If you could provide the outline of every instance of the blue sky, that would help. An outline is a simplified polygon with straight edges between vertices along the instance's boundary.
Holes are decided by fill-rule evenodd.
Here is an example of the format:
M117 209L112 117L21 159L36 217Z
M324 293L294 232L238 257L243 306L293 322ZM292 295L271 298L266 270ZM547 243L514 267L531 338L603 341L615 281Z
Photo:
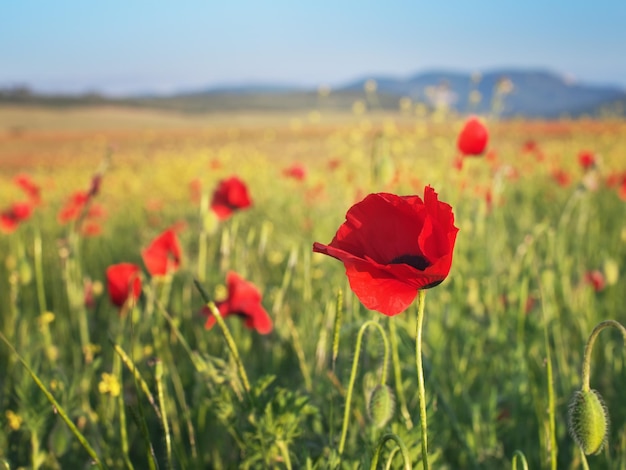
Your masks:
M436 67L471 72L503 67L547 68L585 82L610 83L626 87L626 8L624 0L572 1L529 0L447 0L378 0L259 1L247 0L187 0L163 2L143 0L70 1L0 0L0 87L24 82L39 91L98 91L114 94L148 91L164 92L222 84L273 82L311 86L323 84L334 85L367 75L389 75L401 77Z

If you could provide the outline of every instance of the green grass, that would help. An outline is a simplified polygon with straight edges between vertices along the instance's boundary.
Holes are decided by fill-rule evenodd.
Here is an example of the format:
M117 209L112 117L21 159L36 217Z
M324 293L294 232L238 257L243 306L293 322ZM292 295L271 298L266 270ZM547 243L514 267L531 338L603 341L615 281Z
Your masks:
M523 454L530 469L583 468L580 454L567 430L567 404L580 387L584 345L595 324L610 318L625 324L623 271L611 279L611 266L626 267L626 203L603 180L613 171L625 171L626 125L618 121L523 122L488 123L499 164L493 166L484 157L466 160L462 172L452 169L459 121L376 114L357 116L276 114L266 120L235 114L220 121L157 115L119 121L111 110L99 114L65 114L0 114L1 207L22 197L9 180L19 172L28 172L42 187L43 205L15 233L0 236L0 329L42 384L38 384L10 347L0 343L0 468L86 468L93 460L62 416L67 416L103 464L110 468L368 468L383 437L393 432L406 448L401 453L389 437L378 460L380 467L393 452L391 468L401 468L403 453L420 469L421 450L415 357L416 305L392 319L365 309L349 289L341 262L311 252L312 242L329 243L351 204L373 191L420 195L428 183L453 207L459 232L450 276L426 296L423 349L430 463L436 469L523 467ZM208 235L203 286L214 299L223 293L226 271L233 270L258 286L275 328L267 337L249 330L234 316L225 320L250 383L249 391L218 325L208 332L199 311L205 302L193 283L198 274L202 212L189 198L189 182L198 177L209 194L220 178L236 175L248 183L254 206L236 214ZM187 225L180 235L184 253L182 268L172 277L168 297L144 269L144 291L133 313L120 317L107 298L104 272L111 263L132 262L143 267L140 254L154 236L179 221ZM591 469L624 469L626 460L626 353L620 334L608 331L598 338L591 363L591 386L604 397L612 422L606 450L588 458ZM385 428L374 428L367 414L368 395L380 383L383 349L379 333L364 333L343 453L338 452L358 330L368 320L378 322L392 341L387 382L396 397L396 412ZM106 209L102 236L68 239L72 227L58 224L55 215L69 193L85 189L109 147L115 149L96 201ZM586 148L602 156L597 191L584 189L575 156ZM42 236L43 309L37 286L35 246L37 232ZM282 169L295 161L308 167L307 180L300 182L282 177ZM598 293L584 281L586 271L604 269L608 285ZM546 155L542 162L520 150L526 139L535 139ZM572 174L573 184L561 188L549 176L558 165ZM87 279L95 283L94 305L84 306L83 289ZM114 396L99 385L107 380L119 381L121 395ZM494 205L490 210L483 195L491 187ZM338 306L342 313L336 336L334 328ZM341 162L334 172L327 166L334 158ZM43 388L57 401L53 407ZM513 167L519 178L507 177Z

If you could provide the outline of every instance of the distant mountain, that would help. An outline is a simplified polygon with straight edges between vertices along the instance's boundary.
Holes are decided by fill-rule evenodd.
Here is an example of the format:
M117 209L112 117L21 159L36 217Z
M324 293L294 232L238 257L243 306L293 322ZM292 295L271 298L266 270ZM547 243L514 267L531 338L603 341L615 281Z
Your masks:
M442 100L458 111L483 113L491 111L499 85L501 92L499 96L502 106L501 115L506 116L522 115L528 117L558 117L565 114L573 116L584 114L597 114L603 108L626 99L626 91L617 87L578 84L567 78L551 72L542 70L524 70L502 69L488 72L479 76L463 73L443 71L431 71L414 75L405 79L396 79L385 77L371 77L377 83L377 93L409 97L414 100L435 104ZM341 87L338 91L364 89L367 79L361 79ZM481 99L476 104L469 103L472 92Z
M118 105L164 109L188 112L209 112L251 110L288 110L325 108L330 109L349 109L356 100L366 100L370 105L385 109L398 109L399 100L404 97L433 106L443 103L461 113L490 113L496 106L500 115L505 117L520 116L535 118L555 118L563 116L599 115L607 112L624 114L626 107L626 91L618 87L578 83L548 70L500 69L486 72L480 75L441 70L434 70L403 78L384 76L366 77L332 88L328 95L322 96L315 90L283 84L245 84L214 86L205 89L184 91L166 96L159 96L146 94L120 99L94 94L79 96L43 96L32 92L24 87L0 91L0 104L29 104L55 106L98 105ZM367 81L373 81L368 85L369 93L365 90ZM375 100L373 100L373 83L375 82Z

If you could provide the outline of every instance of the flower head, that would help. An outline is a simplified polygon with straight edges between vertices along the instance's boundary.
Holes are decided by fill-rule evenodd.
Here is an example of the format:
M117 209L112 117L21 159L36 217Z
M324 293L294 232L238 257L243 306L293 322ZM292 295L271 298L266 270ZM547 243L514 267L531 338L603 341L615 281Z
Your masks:
M329 246L314 242L313 251L331 256L343 262L351 288L363 304L368 308L390 316L398 314L405 310L416 297L418 290L434 287L446 278L451 267L453 250L458 230L454 225L454 217L451 206L438 200L437 192L428 185L424 192L424 200L417 196L399 196L387 193L371 194L348 210L345 222L340 226Z
M488 141L488 129L476 118L471 116L465 123L463 128L459 134L457 141L457 148L464 156L476 156L480 155L485 151Z
M129 299L136 300L139 296L141 292L141 286L140 269L137 265L130 263L119 263L108 267L106 271L107 285L108 292L111 302L118 307L123 307Z
M271 318L260 302L262 298L261 294L255 285L245 280L236 273L231 271L227 275L226 279L228 292L228 298L222 302L218 302L216 306L222 317L226 317L230 315L236 315L245 320L245 326L249 328L257 331L261 334L267 334L271 332L273 327ZM215 323L215 319L206 305L202 310L202 314L207 315L207 320L205 324L205 329L211 329Z
M60 223L67 223L71 221L77 220L89 200L89 193L84 191L76 191L67 199L64 205L59 212L57 217Z
M606 282L605 278L603 274L600 270L592 270L585 273L584 279L586 283L592 286L595 292L599 292L603 290L606 286Z
M23 174L16 176L13 181L26 195L31 203L34 205L39 205L41 202L40 187L34 183L30 176Z
M32 203L22 202L13 203L13 204L1 212L0 213L0 231L7 233L11 233L17 229L20 223L26 220L31 216L33 208Z
M180 265L181 259L181 248L176 233L173 229L168 229L154 239L148 247L142 251L142 257L147 270L153 276L164 276L172 272L177 270Z
M578 162L581 167L584 171L588 171L594 168L596 164L596 158L594 153L590 151L581 151L578 156Z
M292 178L299 181L302 181L306 179L307 172L305 167L299 164L295 164L287 168L283 169L283 175L286 177Z
M238 177L232 177L221 181L214 192L211 204L211 208L220 220L224 220L230 217L234 211L248 208L252 204L247 187Z

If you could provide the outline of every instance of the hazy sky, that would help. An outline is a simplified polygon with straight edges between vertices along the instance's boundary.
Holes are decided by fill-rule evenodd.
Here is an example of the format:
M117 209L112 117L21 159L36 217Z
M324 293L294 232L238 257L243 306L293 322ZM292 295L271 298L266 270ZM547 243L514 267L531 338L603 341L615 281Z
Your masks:
M0 0L0 86L24 83L43 91L98 91L115 94L143 91L169 91L220 84L255 82L276 82L301 85L337 84L366 75L384 74L404 77L433 67L471 72L487 70L503 66L545 68L588 82L619 84L626 89L626 1L620 0L473 0L357 0L265 0L186 0L162 2L155 0L50 1L24 0Z

